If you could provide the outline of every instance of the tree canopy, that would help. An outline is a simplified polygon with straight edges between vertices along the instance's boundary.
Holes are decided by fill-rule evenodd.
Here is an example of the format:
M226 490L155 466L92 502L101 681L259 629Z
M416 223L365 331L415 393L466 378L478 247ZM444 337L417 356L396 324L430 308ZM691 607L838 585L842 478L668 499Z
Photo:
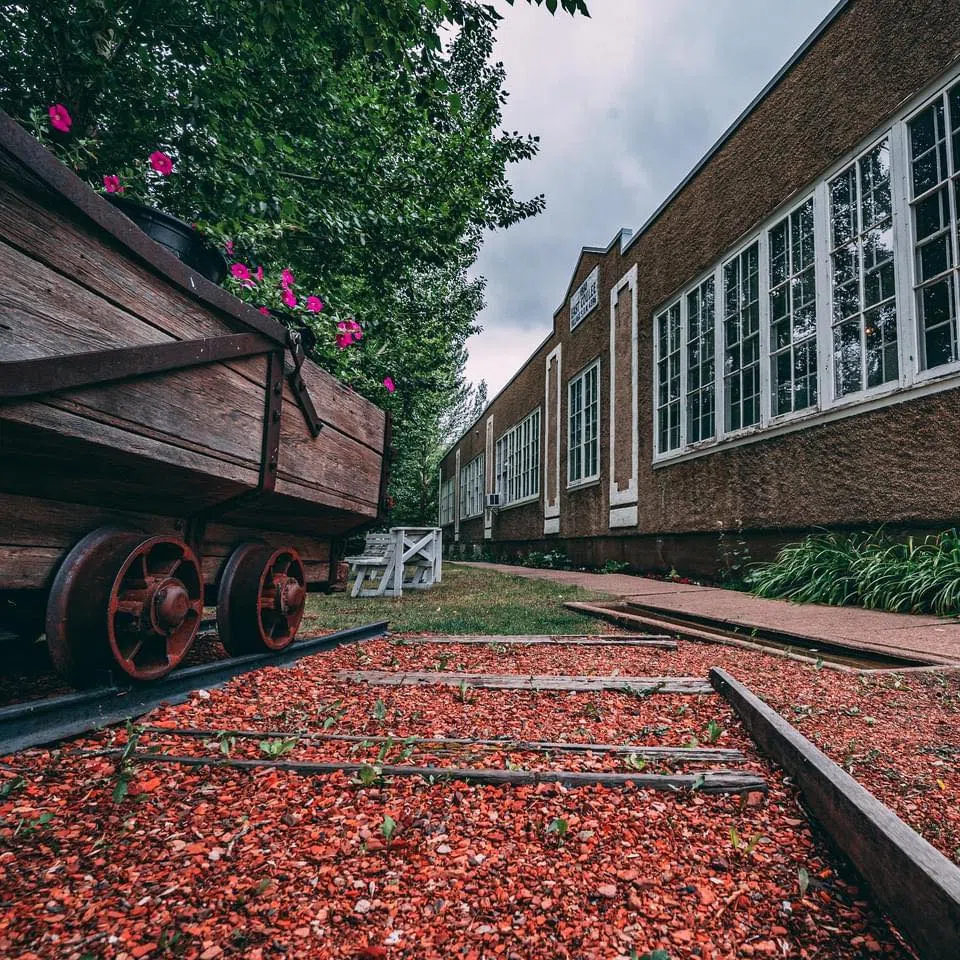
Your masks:
M396 492L408 519L423 506L426 520L434 504L408 501L406 461L463 396L464 346L483 304L483 281L467 277L485 230L508 227L543 210L544 197L517 198L506 175L510 166L536 154L537 137L500 130L504 98L504 69L492 59L498 14L491 5L470 0L20 0L0 5L0 105L21 121L50 104L64 104L73 120L70 132L50 134L57 146L89 141L91 150L77 158L80 173L96 184L159 148L173 159L174 175L151 179L146 199L224 239L229 238L238 261L291 268L302 291L319 293L329 309L307 317L316 334L314 359L378 403L393 408L400 462L395 465ZM356 315L364 339L342 350L335 341L334 313ZM583 0L527 0L555 10L586 14ZM398 387L390 397L382 385L388 375Z

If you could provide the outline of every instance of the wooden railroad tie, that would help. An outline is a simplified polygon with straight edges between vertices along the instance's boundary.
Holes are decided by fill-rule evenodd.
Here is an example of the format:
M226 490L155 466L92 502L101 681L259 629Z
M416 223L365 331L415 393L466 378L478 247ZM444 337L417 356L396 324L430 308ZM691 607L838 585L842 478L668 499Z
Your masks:
M598 785L623 787L629 783L638 788L675 793L683 790L709 794L742 794L768 791L766 781L755 774L743 771L708 770L679 774L614 773L553 770L542 771L430 766L375 765L379 777L417 777L433 783L459 781L477 785L516 786L557 783L569 788ZM134 752L125 758L126 762L251 770L272 769L310 776L324 776L336 773L355 774L374 765L354 762L309 762L229 759ZM122 748L98 751L78 751L77 756L122 756Z
M657 693L697 695L715 693L707 680L696 677L645 677L637 676L501 675L467 672L420 671L395 672L371 670L342 670L335 673L336 679L386 686L413 685L426 686L430 685L465 686L473 688L502 689L579 691L583 692L608 690L648 695Z
M177 728L157 726L146 726L142 732L164 736L192 738L211 738L224 737L270 739L287 738L310 742L330 742L363 743L374 745L387 743L395 746L438 747L444 749L463 747L468 748L500 749L507 752L580 753L594 753L637 756L647 760L666 760L676 762L712 762L745 763L749 758L739 750L727 748L670 747L627 744L558 742L504 738L458 738L405 736L401 734L383 735L338 734L288 731L261 731L241 729Z
M596 636L592 635L576 635L492 636L436 637L422 637L405 639L401 643L426 645L439 644L457 645L514 646L523 646L546 645L564 647L603 647L626 646L673 650L677 650L677 643L664 635Z

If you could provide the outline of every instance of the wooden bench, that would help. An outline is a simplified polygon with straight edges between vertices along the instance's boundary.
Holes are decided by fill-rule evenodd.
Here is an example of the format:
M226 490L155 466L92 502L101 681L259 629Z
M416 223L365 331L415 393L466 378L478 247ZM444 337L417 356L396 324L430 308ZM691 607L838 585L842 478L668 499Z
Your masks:
M417 527L395 527L388 533L367 533L363 553L345 559L350 566L350 575L354 580L351 597L402 596L403 589L429 589L442 578L442 535L439 528Z
M351 593L351 597L393 596L394 573L397 560L397 539L395 535L391 533L370 533L366 535L364 548L361 554L345 558L350 567L350 577L355 578ZM364 582L369 582L370 586L364 587Z

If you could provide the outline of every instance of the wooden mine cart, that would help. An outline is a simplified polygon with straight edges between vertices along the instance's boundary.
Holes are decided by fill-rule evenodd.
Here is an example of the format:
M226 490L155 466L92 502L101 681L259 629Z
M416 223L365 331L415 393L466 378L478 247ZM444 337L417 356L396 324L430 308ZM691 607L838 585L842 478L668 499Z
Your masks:
M84 684L109 665L140 681L160 677L182 661L197 631L205 598L216 603L219 635L230 653L282 648L292 642L303 613L306 590L330 580L332 539L377 519L385 490L386 414L304 358L297 336L188 268L69 171L5 114L0 113L0 616L21 633L46 634L54 666L75 684Z

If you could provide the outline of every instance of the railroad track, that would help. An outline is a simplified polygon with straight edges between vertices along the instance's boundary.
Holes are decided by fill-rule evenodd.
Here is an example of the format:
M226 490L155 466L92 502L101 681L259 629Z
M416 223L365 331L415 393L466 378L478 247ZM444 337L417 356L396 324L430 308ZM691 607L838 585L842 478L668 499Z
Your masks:
M329 680L366 687L460 687L462 700L467 689L549 691L630 693L642 698L664 695L698 698L720 696L730 705L761 753L784 769L802 793L806 809L866 879L876 900L914 944L923 960L955 960L960 954L960 870L747 688L724 670L713 668L707 678L480 674L475 672L344 670L330 674ZM136 737L150 736L150 751L138 745L66 752L78 756L122 757L123 763L246 770L270 769L321 778L336 773L360 775L373 764L328 757L300 759L293 757L250 758L184 752L191 741L230 737L234 740L290 737L300 749L340 743L363 747L409 745L436 759L430 763L376 763L376 777L417 777L431 784L455 781L506 786L558 783L570 789L598 785L705 794L747 794L766 791L766 781L756 771L736 769L749 760L741 751L727 749L659 747L620 743L575 743L509 738L367 736L358 734L140 725ZM162 702L178 699L201 687L213 686L245 671L292 661L319 650L381 635L387 625L381 623L299 642L279 655L245 657L181 671L148 688L109 688L0 709L0 755L31 745L46 743L145 713ZM553 758L586 755L629 758L661 766L666 772L645 772L640 763L631 772L575 770L554 763ZM482 758L491 752L533 755L539 759L527 769L485 765ZM470 637L471 642L497 644L498 637ZM561 646L560 638L543 638L544 645Z
M84 691L29 701L0 708L0 757L28 748L52 743L141 716L164 702L175 703L183 700L196 690L213 688L239 675L268 666L284 666L306 656L343 644L381 636L387 630L387 621L381 621L354 628L301 639L278 653L253 654L219 660L206 664L181 669L149 684L107 685Z

